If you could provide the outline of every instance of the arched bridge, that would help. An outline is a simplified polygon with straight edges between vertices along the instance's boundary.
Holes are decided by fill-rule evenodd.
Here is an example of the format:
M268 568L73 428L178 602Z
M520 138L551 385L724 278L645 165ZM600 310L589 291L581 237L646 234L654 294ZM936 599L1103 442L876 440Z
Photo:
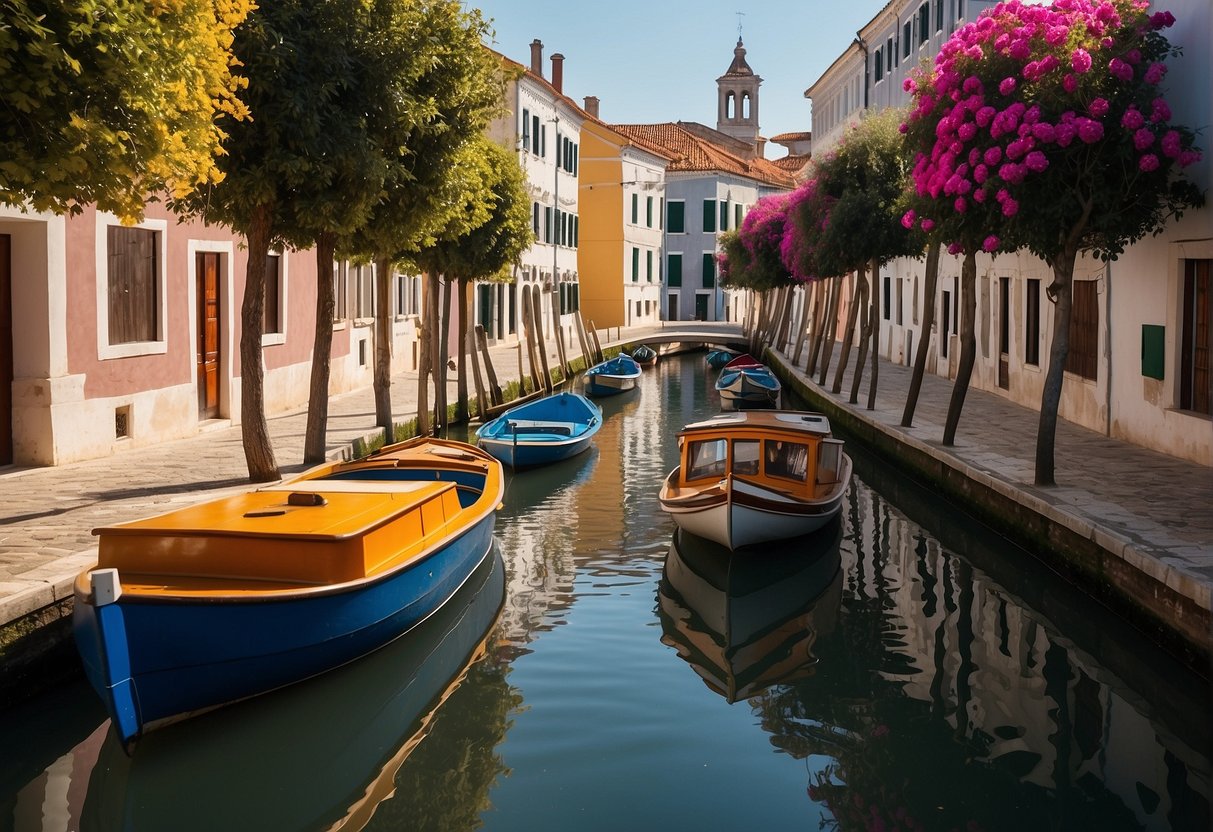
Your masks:
M706 346L721 346L739 350L747 349L746 340L740 324L735 322L685 321L670 321L655 325L613 328L597 331L603 348L641 344L655 345L666 344L702 344Z

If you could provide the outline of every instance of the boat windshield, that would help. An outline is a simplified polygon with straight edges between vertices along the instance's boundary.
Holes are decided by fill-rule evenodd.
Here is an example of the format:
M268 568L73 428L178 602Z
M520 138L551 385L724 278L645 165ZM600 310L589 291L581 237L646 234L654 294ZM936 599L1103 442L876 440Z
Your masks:
M707 477L720 477L725 474L728 443L727 439L711 439L691 443L688 454L687 480L692 480Z
M768 476L794 480L798 482L805 482L807 476L808 446L804 444L781 440L773 440L767 439L765 443L765 471Z
M843 443L837 440L824 440L820 446L816 479L818 483L826 484L837 482L839 478Z
M732 474L737 475L749 475L753 476L759 474L759 463L760 453L758 440L734 440L733 447Z

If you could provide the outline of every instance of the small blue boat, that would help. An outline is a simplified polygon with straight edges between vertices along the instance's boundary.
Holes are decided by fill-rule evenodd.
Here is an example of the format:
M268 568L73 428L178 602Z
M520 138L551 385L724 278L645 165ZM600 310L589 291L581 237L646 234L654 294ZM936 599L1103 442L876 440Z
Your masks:
M290 480L137 521L99 529L98 567L85 570L75 582L74 634L87 676L107 707L117 739L129 750L144 731L309 678L372 652L428 618L456 592L490 553L496 512L504 493L502 465L487 452L463 443L421 437L387 447L358 461L327 463Z
M717 349L708 352L706 358L706 362L711 369L719 370L736 357L736 354L730 351Z
M780 405L782 384L769 368L748 355L740 355L733 358L722 370L715 384L715 388L720 397L722 411L726 411L753 408L775 408Z
M585 374L585 387L587 395L596 396L606 396L618 394L634 389L641 374L641 369L638 363L628 355L623 354L591 367Z
M562 392L514 407L479 428L476 433L478 446L515 470L555 463L581 453L587 449L602 423L602 409L583 396L575 393Z

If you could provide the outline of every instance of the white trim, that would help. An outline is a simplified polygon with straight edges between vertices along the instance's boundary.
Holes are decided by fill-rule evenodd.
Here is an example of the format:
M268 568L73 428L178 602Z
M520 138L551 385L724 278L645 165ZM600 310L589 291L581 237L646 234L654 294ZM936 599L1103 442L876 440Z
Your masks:
M289 259L285 251L271 249L267 251L267 255L277 255L279 264L279 291L278 295L279 303L278 318L280 331L272 333L262 333L261 340L262 347L282 345L286 343L288 323L287 315L288 303L288 289Z
M164 219L147 219L132 226L158 232L157 273L156 277L159 306L156 324L157 330L157 340L113 345L109 343L108 316L108 227L123 225L114 214L98 211L95 228L95 261L97 340L98 360L105 360L155 354L166 354L168 350L166 327L168 314L167 283L167 231L168 221Z

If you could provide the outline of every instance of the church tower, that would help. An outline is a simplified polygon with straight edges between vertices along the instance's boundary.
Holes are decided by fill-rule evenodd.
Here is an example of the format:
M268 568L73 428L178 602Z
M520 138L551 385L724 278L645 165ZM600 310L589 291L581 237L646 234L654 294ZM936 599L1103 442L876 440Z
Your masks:
M726 73L717 79L718 91L718 111L717 130L751 145L756 156L763 155L759 134L759 89L762 79L754 73L745 58L746 50L739 35L733 60Z

